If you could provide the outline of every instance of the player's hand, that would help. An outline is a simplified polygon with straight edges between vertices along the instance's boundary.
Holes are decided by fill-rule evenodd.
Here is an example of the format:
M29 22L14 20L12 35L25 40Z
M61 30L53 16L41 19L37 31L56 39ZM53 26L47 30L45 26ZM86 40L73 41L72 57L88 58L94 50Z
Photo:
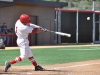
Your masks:
M47 29L42 30L45 32L47 32Z
M47 30L46 28L40 27L40 30L44 32L48 31Z

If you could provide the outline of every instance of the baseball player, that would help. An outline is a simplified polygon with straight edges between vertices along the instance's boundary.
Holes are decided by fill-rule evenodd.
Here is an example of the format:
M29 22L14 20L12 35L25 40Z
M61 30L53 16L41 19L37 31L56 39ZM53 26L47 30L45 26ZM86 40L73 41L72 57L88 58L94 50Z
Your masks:
M29 47L28 34L31 33L37 33L42 32L47 30L45 29L44 29L41 27L37 25L30 23L31 22L30 17L26 14L22 14L19 19L19 21L18 19L15 25L15 32L17 36L17 44L20 48L20 56L19 56L14 59L10 61L6 61L5 64L5 72L7 72L7 71L11 66L11 65L21 61L25 59L27 56L30 61L31 61L35 68L35 71L41 71L45 69L43 68L36 63L38 62L36 62L32 53Z

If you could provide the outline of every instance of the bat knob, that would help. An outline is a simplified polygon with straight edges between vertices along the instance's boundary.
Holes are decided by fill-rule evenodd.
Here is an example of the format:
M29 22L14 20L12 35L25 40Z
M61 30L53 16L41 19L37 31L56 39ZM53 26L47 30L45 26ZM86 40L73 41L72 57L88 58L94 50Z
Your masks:
M71 37L71 34L65 34L67 35L63 35L66 37Z
M71 37L71 34L69 34L68 37Z

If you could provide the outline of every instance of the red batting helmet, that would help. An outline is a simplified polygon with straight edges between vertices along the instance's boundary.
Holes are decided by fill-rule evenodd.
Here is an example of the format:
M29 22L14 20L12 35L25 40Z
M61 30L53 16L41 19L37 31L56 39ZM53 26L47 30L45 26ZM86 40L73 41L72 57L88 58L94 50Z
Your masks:
M29 16L26 14L22 14L20 17L20 19L21 23L26 24L31 22L29 21L31 21Z

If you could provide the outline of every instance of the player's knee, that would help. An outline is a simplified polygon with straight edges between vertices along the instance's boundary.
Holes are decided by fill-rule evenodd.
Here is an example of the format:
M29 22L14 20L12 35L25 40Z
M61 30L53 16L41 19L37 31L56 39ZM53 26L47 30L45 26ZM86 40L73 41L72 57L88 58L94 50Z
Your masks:
M20 56L23 61L26 57L25 55L24 55L22 56Z

